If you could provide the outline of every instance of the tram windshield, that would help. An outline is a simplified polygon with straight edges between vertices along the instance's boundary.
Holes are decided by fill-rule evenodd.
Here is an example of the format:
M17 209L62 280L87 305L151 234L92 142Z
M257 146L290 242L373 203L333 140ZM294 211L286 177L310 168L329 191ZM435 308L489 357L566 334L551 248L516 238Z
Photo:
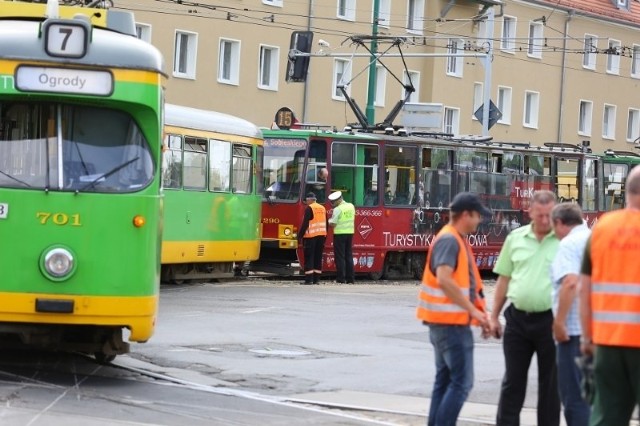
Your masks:
M0 187L25 188L85 192L135 192L148 185L153 178L154 168L149 146L141 130L131 116L121 111L96 107L47 103L13 102L0 102Z
M266 138L264 142L264 166L263 170L264 190L263 198L272 201L296 201L300 198L300 193L307 141L303 139L294 139Z

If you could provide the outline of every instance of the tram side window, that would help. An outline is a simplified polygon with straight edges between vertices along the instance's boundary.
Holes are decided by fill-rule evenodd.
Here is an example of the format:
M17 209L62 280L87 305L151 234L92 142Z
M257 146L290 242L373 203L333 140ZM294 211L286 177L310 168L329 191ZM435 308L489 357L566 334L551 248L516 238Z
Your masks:
M256 146L256 160L255 164L256 174L255 178L256 180L256 194L264 194L264 174L263 170L264 158L264 148L261 146Z
M209 190L217 192L230 192L231 147L231 143L224 141L210 139L209 164Z
M184 163L184 185L185 189L198 190L206 190L206 185L207 155L206 151L207 147L207 139L185 136Z
M385 148L385 192L384 201L385 205L411 205L413 201L416 190L415 180L416 172L417 149L413 147L392 146L388 145Z
M547 190L554 190L551 167L552 160L550 156L542 155L525 155L524 158L524 181L526 182L527 188L522 189Z
M558 200L561 202L567 201L576 202L579 198L578 173L579 163L577 159L559 158L557 160L557 175L556 180Z
M169 188L173 189L180 188L182 184L182 137L178 135L169 134L165 136L162 169L162 183L164 188Z
M605 210L612 210L624 208L625 186L625 182L629 169L628 165L624 164L606 163L604 165L604 180L605 202Z
M326 161L327 157L327 144L325 140L311 140L310 144L308 162L306 174L306 185L305 194L311 192L315 194L318 202L320 203L324 203L326 199L326 192L328 173L327 165Z
M583 211L596 211L596 160L587 158L584 161L584 181L582 185L582 193L580 198L582 201L582 207Z
M233 147L233 173L232 177L233 193L242 193L247 194L251 192L252 180L252 167L251 146L234 144Z
M468 149L455 150L455 164L457 179L457 193L467 191L483 195L489 193L490 181L488 171L488 152Z
M451 160L451 155L452 151L440 148L423 148L422 153L422 173L424 185L424 207L447 207L451 199L451 177L452 173Z
M339 190L343 192L343 196L345 200L351 202L356 206L360 206L371 205L366 203L376 202L377 195L373 196L377 191L377 177L379 160L378 147L375 145L334 142L332 146L332 153L330 179L331 187L332 191Z
M517 153L510 153L494 152L491 156L490 188L484 200L490 208L499 210L511 208L511 190L516 184L518 175L522 172L522 156Z

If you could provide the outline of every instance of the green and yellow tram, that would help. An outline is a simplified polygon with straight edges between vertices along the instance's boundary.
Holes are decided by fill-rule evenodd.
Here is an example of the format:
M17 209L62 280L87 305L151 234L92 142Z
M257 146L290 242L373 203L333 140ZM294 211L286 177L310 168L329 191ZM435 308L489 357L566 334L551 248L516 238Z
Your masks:
M95 354L99 360L108 360L130 349L122 330L127 328L129 342L145 342L152 336L156 320L159 292L161 209L160 177L163 88L162 57L156 48L136 38L132 14L92 8L59 6L55 0L48 5L0 1L0 241L3 246L0 261L0 341L25 343Z
M185 280L202 280L231 277L247 262L258 259L261 239L261 221L263 138L260 129L246 120L217 112L167 104L165 108L165 126L163 168L164 208L164 223L162 253L162 282L180 283Z

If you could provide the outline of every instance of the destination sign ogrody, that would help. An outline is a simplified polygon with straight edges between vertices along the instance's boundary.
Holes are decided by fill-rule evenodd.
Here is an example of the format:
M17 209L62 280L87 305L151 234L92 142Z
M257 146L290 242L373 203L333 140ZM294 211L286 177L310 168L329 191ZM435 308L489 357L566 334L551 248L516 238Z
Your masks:
M67 93L105 96L109 96L113 91L113 75L107 71L98 71L77 69L45 67L21 66L16 70L15 79L15 84L17 89L22 91L33 92Z

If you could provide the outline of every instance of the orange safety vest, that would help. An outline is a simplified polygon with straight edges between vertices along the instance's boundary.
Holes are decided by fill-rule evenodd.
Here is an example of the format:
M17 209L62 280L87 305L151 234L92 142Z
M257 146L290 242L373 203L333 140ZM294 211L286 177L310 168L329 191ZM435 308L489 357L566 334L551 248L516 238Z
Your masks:
M640 348L640 263L638 259L640 252L640 213L629 210L619 210L602 215L593 230L591 244L592 278L591 298L592 318L592 339L594 343L604 345Z
M430 251L427 258L419 296L419 304L417 310L417 318L427 323L458 325L477 324L477 320L472 320L470 314L467 310L453 302L447 297L438 284L436 276L432 273L430 268L432 251ZM451 225L446 224L434 239L434 244L442 235L451 234L458 240L459 250L456 268L453 273L453 278L458 285L461 292L470 299L469 259L472 261L472 268L476 283L474 305L481 311L485 312L485 302L482 290L483 286L479 271L469 245ZM471 254L471 260L467 253L467 248Z
M327 236L326 219L326 210L323 206L316 202L309 205L313 212L313 218L309 222L308 228L303 238L311 238L319 236Z

